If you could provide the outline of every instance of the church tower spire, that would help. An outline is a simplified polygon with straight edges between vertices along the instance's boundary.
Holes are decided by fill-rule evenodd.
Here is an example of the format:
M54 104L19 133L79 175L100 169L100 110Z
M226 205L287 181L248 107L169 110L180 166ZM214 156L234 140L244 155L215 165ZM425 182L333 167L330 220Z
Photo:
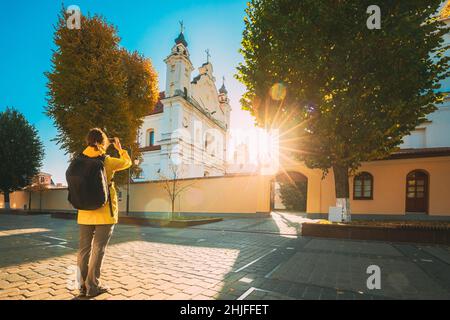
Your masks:
M224 113L225 117L225 123L227 128L229 127L230 121L230 115L231 109L230 102L228 96L228 92L225 86L225 77L223 77L222 80L222 85L220 89L219 90L219 100L220 106L222 109Z
M222 86L219 90L219 93L225 95L225 97L228 93L227 89L225 87L225 77L222 78L223 82Z
M188 44L186 40L185 41L184 32L184 22L182 21L179 22L180 26L180 33L176 39L175 38L175 43L178 44L183 44L187 49L188 45Z
M190 55L188 49L188 44L184 35L184 25L183 21L180 21L180 32L177 38L174 39L175 44L172 48L170 55L163 61L166 63L166 92L165 90L166 97L181 95L187 97L191 95L190 84L191 74L194 68L190 59Z

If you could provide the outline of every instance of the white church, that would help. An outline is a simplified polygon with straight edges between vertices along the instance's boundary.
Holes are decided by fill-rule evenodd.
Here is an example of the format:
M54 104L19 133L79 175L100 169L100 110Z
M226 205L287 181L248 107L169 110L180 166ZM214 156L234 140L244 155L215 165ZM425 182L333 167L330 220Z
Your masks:
M166 65L166 82L165 91L160 93L159 101L153 111L146 116L138 135L138 140L144 161L140 164L142 172L137 181L157 180L167 178L186 178L224 175L226 170L226 147L227 135L230 123L230 115L231 109L225 84L218 90L215 85L216 79L213 73L213 67L208 54L206 62L198 68L198 75L191 77L194 67L191 61L187 43L182 29L165 61Z

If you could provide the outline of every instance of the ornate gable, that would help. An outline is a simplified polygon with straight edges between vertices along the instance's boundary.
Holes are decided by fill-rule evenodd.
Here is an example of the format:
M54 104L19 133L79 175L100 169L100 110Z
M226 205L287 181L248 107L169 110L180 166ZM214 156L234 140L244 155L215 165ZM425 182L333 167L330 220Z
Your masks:
M217 89L215 85L214 78L212 74L212 66L210 63L206 63L201 67L199 68L200 74L194 78L191 84L192 88L192 95L193 99L197 101L204 109L211 113L215 111L217 112L220 110L219 106L219 102Z

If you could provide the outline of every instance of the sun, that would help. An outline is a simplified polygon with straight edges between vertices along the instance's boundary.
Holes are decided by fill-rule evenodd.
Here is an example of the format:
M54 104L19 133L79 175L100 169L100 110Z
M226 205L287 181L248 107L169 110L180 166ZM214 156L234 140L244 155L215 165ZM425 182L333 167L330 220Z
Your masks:
M279 173L287 172L286 168L295 165L298 161L300 155L305 155L312 152L301 148L299 142L306 137L308 133L307 128L307 121L299 121L299 114L302 110L301 106L285 105L285 100L287 93L287 89L285 85L281 83L276 83L270 88L268 93L271 99L267 99L264 106L257 106L267 109L264 113L266 117L262 122L264 126L238 130L231 130L231 142L229 144L231 155L228 162L254 169L254 172L262 175L275 175Z

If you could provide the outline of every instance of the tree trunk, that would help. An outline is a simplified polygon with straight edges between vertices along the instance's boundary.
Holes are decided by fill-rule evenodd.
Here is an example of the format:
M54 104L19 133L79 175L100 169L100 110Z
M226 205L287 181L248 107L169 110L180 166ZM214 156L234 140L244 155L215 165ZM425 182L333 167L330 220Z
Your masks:
M10 196L9 192L5 191L4 194L4 208L6 209L10 209Z
M29 197L28 210L30 211L31 210L32 196L32 191L29 191Z
M335 182L336 206L342 208L343 215L342 216L342 220L346 222L351 222L351 215L349 193L349 171L348 167L344 166L333 166L333 170Z
M170 220L174 220L174 212L175 202L175 198L172 198L171 209L171 216Z
M172 197L172 201L171 206L172 204L171 211L171 220L174 220L175 203L176 197L176 186L177 182L176 178L176 174L174 172L173 182Z

